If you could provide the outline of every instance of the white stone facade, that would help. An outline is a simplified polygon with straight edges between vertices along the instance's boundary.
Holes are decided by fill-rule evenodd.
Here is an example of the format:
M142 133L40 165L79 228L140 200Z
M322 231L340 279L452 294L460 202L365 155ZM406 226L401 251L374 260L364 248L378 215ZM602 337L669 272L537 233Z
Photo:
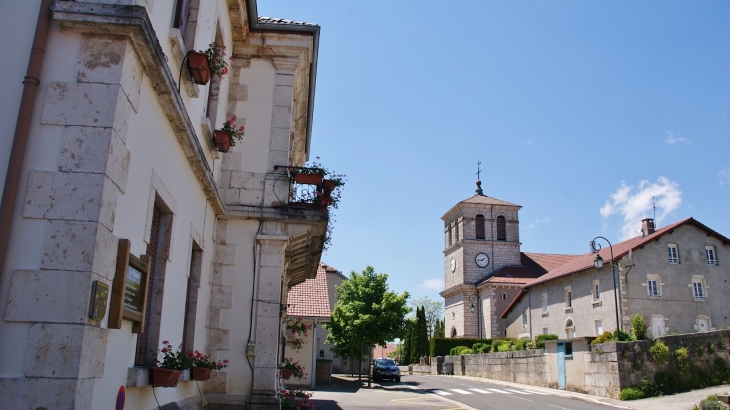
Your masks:
M182 380L176 388L155 388L156 399L151 393L146 365L152 365L163 339L208 353L216 360L230 359L230 366L201 385L208 403L234 409L249 401L251 409L276 409L283 312L287 288L316 273L328 218L326 212L288 209L290 183L278 165L302 165L308 159L318 36L318 26L257 19L255 3L218 0L189 0L186 29L171 27L177 4L175 0L55 2L52 9L42 10L51 16L36 101L29 124L28 147L19 176L18 200L13 209L10 239L0 278L0 343L7 347L0 352L0 408L49 408L90 409L110 407L121 385L126 388L126 408L147 409L163 405L193 407L201 401L194 383ZM134 333L131 321L123 320L119 330L109 323L109 305L102 321L89 318L95 281L111 286L116 274L118 240L130 239L132 255L148 255L150 244L157 243L146 333ZM22 92L20 88L41 0L15 3L1 16L3 34L15 33L22 41L0 47L14 63L0 82L6 91L1 98L11 114L0 117L4 129L13 129ZM187 50L205 50L213 40L225 45L231 59L228 76L205 85L192 84L182 67ZM247 129L243 140L225 154L215 151L211 133L234 115ZM0 169L5 173L13 144L12 133L0 135ZM146 349L136 350L140 339L146 340Z

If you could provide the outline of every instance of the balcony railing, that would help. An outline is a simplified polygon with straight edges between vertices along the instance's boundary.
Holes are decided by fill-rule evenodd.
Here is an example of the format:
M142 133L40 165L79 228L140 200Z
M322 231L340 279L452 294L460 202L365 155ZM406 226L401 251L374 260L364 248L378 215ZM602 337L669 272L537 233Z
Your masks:
M313 210L326 211L333 202L332 195L338 181L326 179L324 173L320 173L320 169L316 168L285 166L275 166L274 170L285 169L290 183L288 207L295 208Z

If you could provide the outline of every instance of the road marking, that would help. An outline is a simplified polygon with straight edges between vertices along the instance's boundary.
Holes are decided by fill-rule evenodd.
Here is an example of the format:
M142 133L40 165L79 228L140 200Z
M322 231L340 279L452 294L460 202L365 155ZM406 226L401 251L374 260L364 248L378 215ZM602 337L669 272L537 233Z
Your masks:
M525 391L533 394L544 395L549 395L551 394L537 391L527 390L523 390Z
M549 406L565 410L570 410L570 409L562 407L549 404L545 403L548 407Z
M476 388L470 388L470 390L480 393L485 394L492 394L492 392L491 392Z
M511 389L505 389L505 390L516 393L521 394L525 394L527 395L532 394L532 393L524 391L515 390Z
M434 390L433 393L444 396L451 395L453 394L442 390Z
M438 407L442 410L463 410L466 408L461 406L457 407L450 407L453 405L458 403L437 403L429 402L427 397L421 397L417 398L412 398L394 399L390 401L394 402L424 405ZM446 399L437 399L440 400L448 400Z
M533 402L533 400L528 399L516 396L509 396L510 398L519 399L521 400ZM565 409L568 410L570 409Z
M487 389L489 390L500 393L505 394L513 394L509 392L496 389L489 388L491 389Z
M462 394L473 394L473 393L460 389L450 389L451 391L456 392Z

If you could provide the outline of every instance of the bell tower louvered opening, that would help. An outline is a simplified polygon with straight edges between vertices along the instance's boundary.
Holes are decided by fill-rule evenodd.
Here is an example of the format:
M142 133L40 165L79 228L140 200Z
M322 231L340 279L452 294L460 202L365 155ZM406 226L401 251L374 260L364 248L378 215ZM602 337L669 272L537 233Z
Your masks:
M483 215L479 214L475 216L476 232L476 239L485 239L485 220Z

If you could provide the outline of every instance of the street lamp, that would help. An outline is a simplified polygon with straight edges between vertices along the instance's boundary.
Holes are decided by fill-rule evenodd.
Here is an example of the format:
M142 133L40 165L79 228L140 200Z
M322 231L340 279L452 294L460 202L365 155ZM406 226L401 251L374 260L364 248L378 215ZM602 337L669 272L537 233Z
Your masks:
M469 296L469 300L471 303L471 307L470 305L469 311L470 313L474 313L475 309L475 305L473 303L472 298L473 297Z
M596 243L596 239L601 239L605 240L608 244L610 249L611 258L610 263L612 267L613 282L614 286L615 308L617 328L619 331L621 328L621 323L619 319L618 293L617 286L616 278L616 274L613 251L611 243L605 237L599 236L592 241L591 240L591 245L592 249L596 251L597 255L594 259L594 266L600 270L603 266L604 262L599 252L601 248L600 244Z

